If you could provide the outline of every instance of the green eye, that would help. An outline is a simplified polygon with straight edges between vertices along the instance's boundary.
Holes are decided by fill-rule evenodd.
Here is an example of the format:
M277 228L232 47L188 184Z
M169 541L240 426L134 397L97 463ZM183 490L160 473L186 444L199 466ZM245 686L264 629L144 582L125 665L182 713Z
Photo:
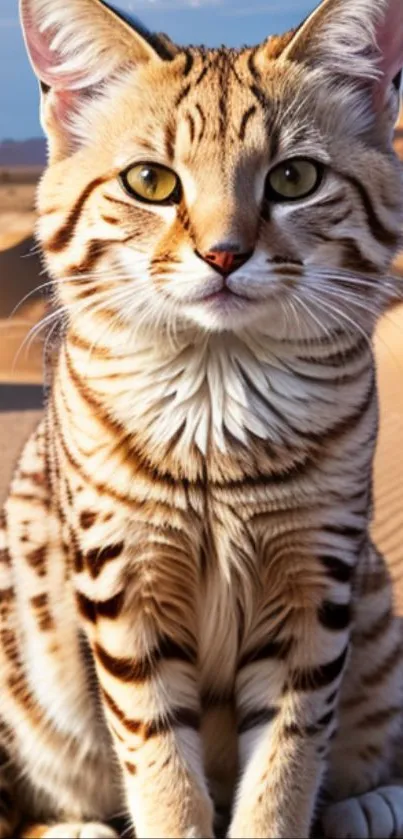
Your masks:
M127 192L138 199L146 202L158 204L165 204L173 201L178 202L180 195L180 183L178 177L173 171L161 165L150 163L143 163L134 166L126 170L121 176L121 180Z
M267 180L266 195L267 200L272 201L290 201L297 200L310 196L318 187L322 179L323 171L323 167L319 164L309 160L300 158L296 158L284 162L275 167L269 175Z

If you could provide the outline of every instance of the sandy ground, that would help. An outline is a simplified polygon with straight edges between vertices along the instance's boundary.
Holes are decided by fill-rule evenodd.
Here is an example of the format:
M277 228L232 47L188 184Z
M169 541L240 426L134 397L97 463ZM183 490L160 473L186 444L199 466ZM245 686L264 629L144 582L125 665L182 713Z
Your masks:
M42 268L33 237L35 218L34 205L35 183L0 183L0 383L9 382L40 383L42 379L42 349L41 342L37 340L29 344L27 337L32 329L41 319L45 312L45 301L42 295L33 290L48 278L41 276Z

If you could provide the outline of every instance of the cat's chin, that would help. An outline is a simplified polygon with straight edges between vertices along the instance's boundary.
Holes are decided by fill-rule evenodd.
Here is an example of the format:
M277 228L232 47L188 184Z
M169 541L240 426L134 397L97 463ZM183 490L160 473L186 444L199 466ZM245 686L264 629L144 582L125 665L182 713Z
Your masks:
M214 294L199 301L185 304L184 313L188 319L207 331L222 332L234 331L245 328L258 321L262 316L262 304L224 291Z

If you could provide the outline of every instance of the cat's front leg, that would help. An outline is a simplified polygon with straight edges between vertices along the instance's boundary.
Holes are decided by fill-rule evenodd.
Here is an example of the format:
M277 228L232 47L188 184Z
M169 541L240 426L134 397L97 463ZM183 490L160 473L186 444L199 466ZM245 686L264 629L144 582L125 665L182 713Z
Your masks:
M313 591L311 605L307 597L300 608L291 609L277 639L269 642L264 637L264 627L261 623L253 645L243 655L237 680L237 698L239 721L240 755L242 774L229 836L233 839L246 837L268 839L305 839L309 836L325 765L325 758L330 739L336 728L337 697L349 651L349 586L338 585L333 597L328 591L321 604L314 605L318 594Z
M213 837L213 809L205 781L199 732L200 706L197 672L197 645L195 627L194 587L195 575L191 559L175 536L169 533L164 544L162 529L154 539L140 539L136 550L123 548L117 558L120 546L100 549L97 559L93 550L90 560L96 561L96 573L85 574L88 556L82 562L83 570L76 579L78 601L93 652L105 716L113 739L121 768L128 807L138 839L149 837L208 837ZM117 570L113 575L113 561Z

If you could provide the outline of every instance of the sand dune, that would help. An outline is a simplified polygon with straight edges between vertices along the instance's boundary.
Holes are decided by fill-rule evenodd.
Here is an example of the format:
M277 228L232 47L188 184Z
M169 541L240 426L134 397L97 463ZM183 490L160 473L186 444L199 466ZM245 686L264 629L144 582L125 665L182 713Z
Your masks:
M0 252L0 281L1 285L0 306L0 382L13 382L38 383L42 381L42 344L40 340L33 341L29 346L24 347L24 342L30 332L45 314L46 302L43 295L35 291L36 287L47 280L46 276L42 276L42 268L40 260L35 250L36 245L32 236L24 237L21 242ZM22 227L7 231L7 236L2 241L13 242L21 238L21 234L28 232L28 220L24 219Z
M8 177L3 176L0 180L0 383L8 382L23 383L40 383L42 379L42 346L40 341L33 342L28 350L22 348L25 340L30 331L43 317L46 305L43 296L35 292L35 288L47 279L42 273L42 268L33 234L35 219L34 203L36 182L39 169L8 170ZM30 295L25 302L19 305L26 296Z
M10 248L24 240L30 238L34 229L35 219L35 214L32 212L22 213L14 211L10 212L1 213L0 218L0 250L4 251Z

